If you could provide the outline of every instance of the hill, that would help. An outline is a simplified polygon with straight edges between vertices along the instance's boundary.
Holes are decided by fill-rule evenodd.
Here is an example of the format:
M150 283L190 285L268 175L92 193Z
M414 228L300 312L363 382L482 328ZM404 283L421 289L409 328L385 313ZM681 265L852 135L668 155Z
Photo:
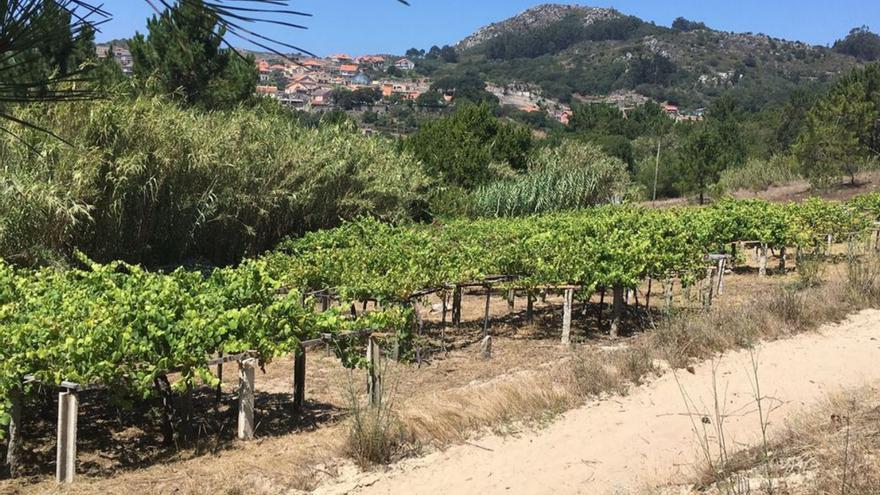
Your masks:
M445 64L435 69L440 73L475 73L496 84L529 83L540 86L546 96L564 101L620 91L633 91L661 101L669 101L691 108L706 106L721 93L732 91L745 107L757 110L769 104L783 101L795 89L823 85L860 63L857 58L825 47L775 38L762 34L725 32L712 29L701 23L680 19L670 27L659 26L614 10L573 5L545 4L528 10L514 17L480 29L456 45L462 57L457 64Z

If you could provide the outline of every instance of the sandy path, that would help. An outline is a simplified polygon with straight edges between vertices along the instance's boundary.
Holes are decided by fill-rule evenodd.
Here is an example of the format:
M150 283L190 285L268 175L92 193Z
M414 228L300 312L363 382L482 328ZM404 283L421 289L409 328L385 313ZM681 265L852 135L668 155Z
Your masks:
M680 390L671 372L647 386L635 390L630 396L591 404L568 413L545 429L515 437L486 437L466 445L403 462L386 473L362 474L319 489L318 493L409 494L586 494L623 493L691 474L700 454ZM765 344L757 351L762 392L783 402L771 415L771 430L780 428L789 415L841 388L855 387L880 381L880 311L872 310L856 314L841 324L823 327L822 332ZM718 388L726 393L726 433L729 445L755 444L760 431L751 383L751 359L748 352L730 353L715 363ZM677 378L693 401L709 409L712 403L713 363L697 366L694 374L680 373Z

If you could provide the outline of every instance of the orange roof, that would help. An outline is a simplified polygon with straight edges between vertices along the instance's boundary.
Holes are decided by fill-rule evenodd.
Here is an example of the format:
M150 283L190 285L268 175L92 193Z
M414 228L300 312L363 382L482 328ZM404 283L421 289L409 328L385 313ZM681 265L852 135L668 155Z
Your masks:
M357 65L347 64L348 65L343 65L340 67L340 71L345 72L357 72L359 67Z
M258 94L276 94L278 90L277 91L277 87L273 86L269 86L261 85L263 86L258 86L257 85L256 90Z
M319 61L313 59L309 59L302 62L302 65L312 67L319 67L324 66L322 65L324 64Z
M347 60L351 60L351 57L345 54L336 54L338 55L333 55L329 58L334 59Z

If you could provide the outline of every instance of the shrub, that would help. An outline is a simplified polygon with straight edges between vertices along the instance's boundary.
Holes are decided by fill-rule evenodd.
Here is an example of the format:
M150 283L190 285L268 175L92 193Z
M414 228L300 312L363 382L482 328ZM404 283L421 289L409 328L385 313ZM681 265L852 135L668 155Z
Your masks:
M188 258L205 258L214 263L235 263L241 256L263 252L284 236L337 225L343 220L370 214L392 222L409 218L426 182L418 162L409 154L398 152L390 142L359 135L350 124L327 124L311 130L300 125L292 114L271 107L207 113L181 109L162 98L117 99L52 107L32 106L23 117L60 132L72 147L35 130L25 134L26 145L8 136L0 142L0 154L7 169L0 188L0 255L40 261L46 252L63 253L77 247L97 261L116 259L153 264L175 263Z
M598 204L622 201L629 186L629 178L625 164L618 159L607 156L593 145L568 140L558 147L542 149L533 160L529 172L513 178L502 180L476 190L470 196L470 213L475 216L508 217L582 208Z
M754 192L763 191L773 186L789 183L799 178L798 165L792 157L776 155L769 160L751 159L743 166L724 170L721 174L717 187L720 192L733 192L741 190L746 190Z

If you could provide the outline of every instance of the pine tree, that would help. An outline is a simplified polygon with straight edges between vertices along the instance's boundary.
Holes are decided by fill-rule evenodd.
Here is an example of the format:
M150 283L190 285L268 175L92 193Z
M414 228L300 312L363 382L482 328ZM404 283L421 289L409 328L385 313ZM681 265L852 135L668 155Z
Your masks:
M870 144L875 140L878 118L878 109L864 83L857 77L852 76L841 81L829 95L819 101L807 114L805 129L795 146L795 152L801 162L804 175L817 187L826 187L842 176L847 176L853 185L856 180L856 175L866 160L877 153Z
M183 105L198 106L208 109L226 108L251 98L255 91L258 76L252 56L244 57L233 50L223 47L225 30L219 23L219 17L205 8L201 0L180 3L149 20L147 37L138 33L130 43L135 75L143 80L155 79L159 92L176 94Z

